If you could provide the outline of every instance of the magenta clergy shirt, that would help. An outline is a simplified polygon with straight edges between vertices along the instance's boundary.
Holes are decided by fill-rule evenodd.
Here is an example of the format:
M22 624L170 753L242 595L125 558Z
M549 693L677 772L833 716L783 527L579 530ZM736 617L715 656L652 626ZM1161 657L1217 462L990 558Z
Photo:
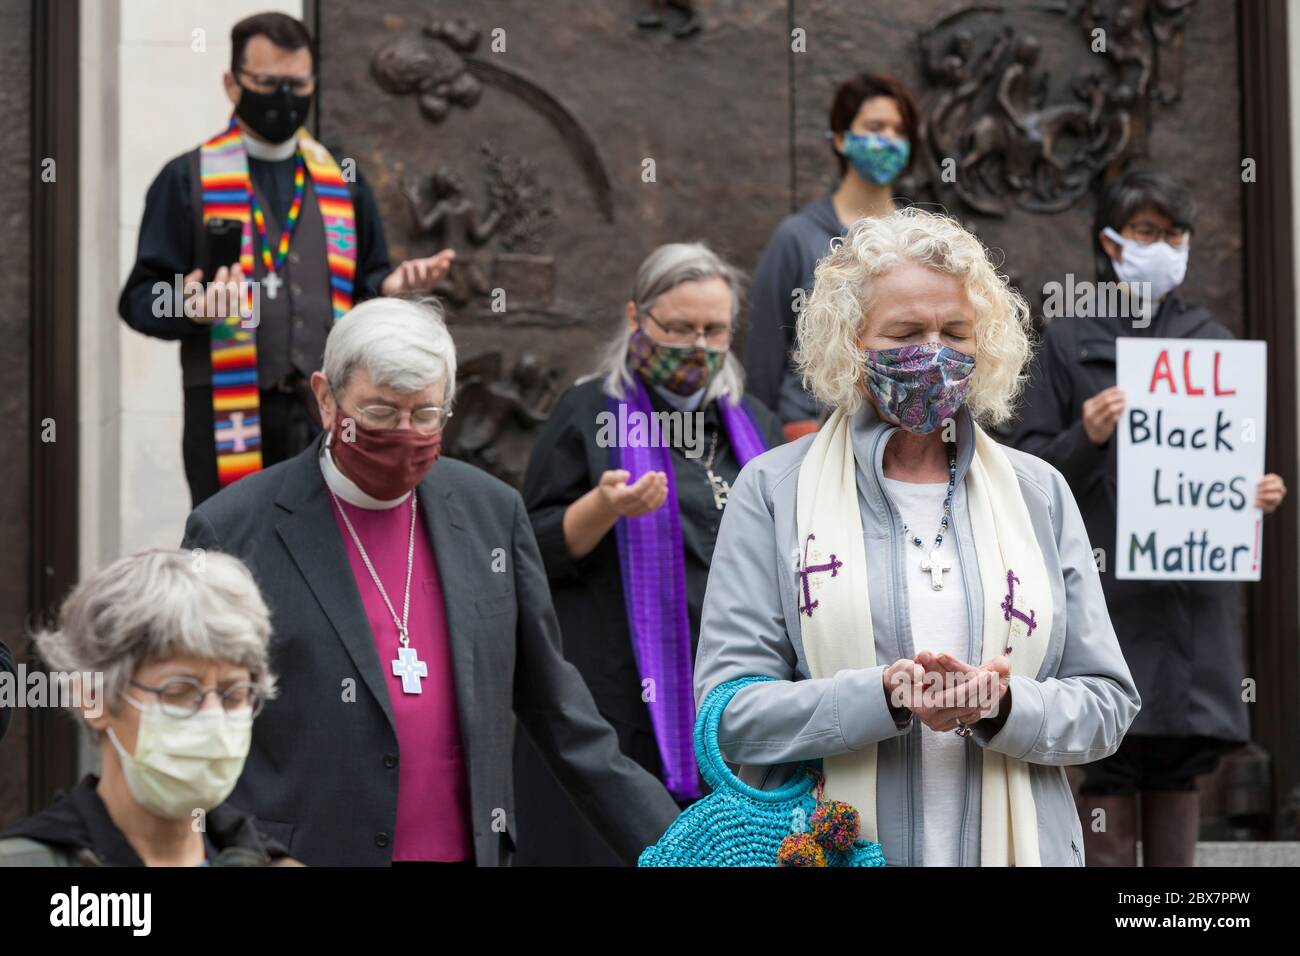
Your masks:
M434 553L422 521L417 516L409 616L409 642L428 669L419 694L403 693L402 680L392 673L400 644L399 632L336 507L334 513L370 625L395 720L398 742L398 805L392 857L393 861L459 861L473 858L466 769L457 711L450 642L444 599ZM405 586L412 503L410 496L395 506L381 509L359 507L339 498L376 571L397 615L401 616Z

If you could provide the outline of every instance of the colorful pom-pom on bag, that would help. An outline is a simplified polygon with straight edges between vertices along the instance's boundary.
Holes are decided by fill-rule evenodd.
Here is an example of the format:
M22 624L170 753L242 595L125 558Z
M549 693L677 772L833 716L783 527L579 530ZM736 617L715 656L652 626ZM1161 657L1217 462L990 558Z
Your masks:
M696 755L702 777L713 791L684 810L657 843L641 852L638 867L710 866L731 867L810 866L864 867L885 865L880 844L858 839L858 813L846 803L821 800L822 776L810 763L801 764L786 783L773 790L760 790L741 781L724 762L717 737L722 711L736 693L748 685L771 678L753 676L718 685L705 699L697 716L694 737Z

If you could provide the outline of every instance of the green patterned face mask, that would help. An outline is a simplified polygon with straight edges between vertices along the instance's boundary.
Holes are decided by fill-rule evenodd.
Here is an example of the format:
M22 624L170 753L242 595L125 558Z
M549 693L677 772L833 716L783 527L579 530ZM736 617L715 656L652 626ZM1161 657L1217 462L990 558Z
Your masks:
M697 345L683 346L666 345L652 340L639 326L630 337L627 356L628 368L641 376L647 384L660 386L680 396L690 396L707 386L721 367L726 355L726 350L712 349Z

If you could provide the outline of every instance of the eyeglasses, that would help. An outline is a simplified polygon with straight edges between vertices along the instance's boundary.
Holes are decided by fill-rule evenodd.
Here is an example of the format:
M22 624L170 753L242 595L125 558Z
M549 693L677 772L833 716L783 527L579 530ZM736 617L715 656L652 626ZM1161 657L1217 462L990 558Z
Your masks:
M1163 241L1172 246L1181 246L1186 240L1189 234L1189 230L1178 227L1163 229L1153 223L1145 221L1141 221L1129 225L1127 229L1138 242L1148 244L1158 241Z
M299 76L282 76L270 74L256 74L240 69L235 73L247 77L251 82L251 87L255 92L266 93L274 92L284 86L297 95L307 95L313 92L316 84L316 79L314 75L305 77Z
M170 716L183 719L194 716L201 710L208 694L216 694L227 716L236 720L251 720L260 713L265 703L264 695L256 685L250 682L238 682L223 690L212 688L205 689L197 679L183 676L166 679L159 687L150 687L131 679L129 685L154 694L157 698L163 712Z
M651 320L661 331L664 337L664 344L684 346L695 344L702 335L708 344L715 347L721 347L729 344L733 336L733 327L730 323L724 324L712 324L701 328L685 322L662 322L646 309L640 313Z
M439 405L421 407L411 410L410 415L411 426L414 430L423 434L429 434L440 430L453 413ZM357 407L358 417L369 427L382 430L396 428L401 424L403 410L387 405Z
M381 430L395 428L400 425L402 418L402 410L390 405L377 404L357 407L357 417L368 427ZM453 413L445 407L436 405L427 405L410 410L410 420L412 428L422 434L430 434L442 428ZM343 402L337 389L330 383L329 390L339 407L343 410Z

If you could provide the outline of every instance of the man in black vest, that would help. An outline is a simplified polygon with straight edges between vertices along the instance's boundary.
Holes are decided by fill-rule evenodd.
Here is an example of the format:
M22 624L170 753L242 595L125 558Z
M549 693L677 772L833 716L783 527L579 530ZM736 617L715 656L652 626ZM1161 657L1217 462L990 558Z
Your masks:
M318 368L334 315L331 296L337 285L327 259L327 230L312 178L307 176L283 261L275 262L295 194L295 172L300 166L299 130L307 115L316 84L312 39L302 22L281 13L264 13L241 20L232 30L232 66L223 78L247 161L247 177L264 222L252 234L254 274L245 276L229 243L220 245L204 223L204 193L200 181L200 147L169 161L150 187L140 229L137 258L119 301L119 314L132 327L145 335L180 341L184 396L183 458L194 506L219 491L217 432L230 423L217 423L213 404L212 325L222 314L221 296L250 280L255 287L257 412L262 468L294 456L320 433L307 377ZM391 268L379 211L372 192L360 175L343 172L354 221L355 261L351 301L431 289L445 276L454 253L449 250ZM265 269L264 249L269 250L274 267Z

